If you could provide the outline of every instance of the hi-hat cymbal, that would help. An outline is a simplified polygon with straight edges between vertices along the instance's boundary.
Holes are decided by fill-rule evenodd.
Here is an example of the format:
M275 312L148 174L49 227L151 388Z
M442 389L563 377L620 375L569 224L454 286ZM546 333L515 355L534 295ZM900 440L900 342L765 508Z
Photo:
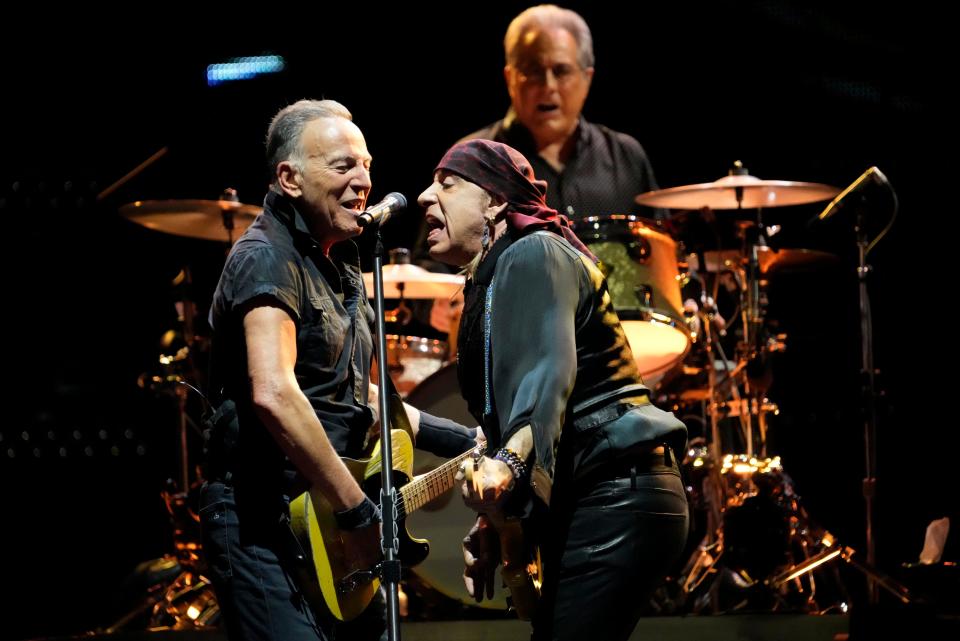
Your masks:
M833 198L841 190L826 184L775 180L762 180L752 175L730 175L710 183L694 184L647 192L636 197L635 201L644 206L694 210L706 207L715 210L764 208L813 203Z
M818 250L794 248L783 248L776 250L766 246L759 246L757 250L758 265L761 274L769 274L778 272L801 271L836 263L839 259L836 255ZM746 258L737 250L709 250L704 252L705 271L714 273L729 269L745 266L747 262Z
M462 275L447 274L431 272L412 264L388 264L383 267L384 298L430 299L451 297L457 290L463 287L465 279ZM369 297L374 297L373 280L373 272L363 274L365 286Z
M145 227L166 233L193 238L226 242L234 242L252 222L261 211L262 207L224 200L155 200L151 201L137 201L121 206L119 212L126 218Z

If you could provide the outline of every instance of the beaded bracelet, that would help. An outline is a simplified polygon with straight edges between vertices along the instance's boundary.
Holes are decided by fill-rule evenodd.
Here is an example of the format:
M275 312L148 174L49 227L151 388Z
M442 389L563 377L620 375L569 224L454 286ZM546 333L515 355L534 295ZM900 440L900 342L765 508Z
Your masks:
M516 480L522 479L527 474L527 466L523 459L515 451L505 448L500 448L495 454L493 458L506 464L511 470Z

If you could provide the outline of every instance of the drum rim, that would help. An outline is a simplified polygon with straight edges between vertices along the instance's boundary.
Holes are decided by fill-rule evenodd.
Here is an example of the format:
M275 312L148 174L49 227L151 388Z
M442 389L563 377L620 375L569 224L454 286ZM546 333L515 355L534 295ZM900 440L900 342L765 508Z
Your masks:
M652 227L649 223L656 225L656 219L648 218L634 214L602 214L582 217L575 221L570 222L575 229L577 225L586 224L592 224L603 221L623 221L639 223L647 227Z
M608 215L598 215L585 217L571 223L573 230L588 246L606 242L619 242L648 234L655 234L663 237L659 240L676 245L676 241L668 231L657 224L656 220L642 217L632 214L610 214ZM644 231L635 231L639 229Z
M692 331L684 320L680 319L666 311L658 308L636 308L614 309L621 324L625 321L640 322L648 322L658 324L667 325L676 329L682 332L688 340L688 344L693 342ZM640 314L649 318L635 318L625 317L623 313L634 314Z
M448 342L443 340L404 334L387 334L385 339L389 342L413 344L423 345L423 344L448 347Z

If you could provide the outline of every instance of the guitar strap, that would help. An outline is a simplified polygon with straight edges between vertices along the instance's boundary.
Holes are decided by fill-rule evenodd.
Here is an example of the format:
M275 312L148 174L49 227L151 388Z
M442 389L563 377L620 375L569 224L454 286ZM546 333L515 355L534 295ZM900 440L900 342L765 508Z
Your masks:
M388 370L380 366L382 361L387 361L378 357L377 367L381 390L389 395L389 410L390 414L389 423L391 429L400 429L413 436L413 431L401 397ZM366 441L363 448L365 456L370 456L379 438L373 438L372 434L368 432Z
M390 413L390 425L392 429L401 429L412 435L413 433L408 416L405 409L402 398L397 390L390 374L388 372L381 378L385 383L385 387L390 399L389 409Z

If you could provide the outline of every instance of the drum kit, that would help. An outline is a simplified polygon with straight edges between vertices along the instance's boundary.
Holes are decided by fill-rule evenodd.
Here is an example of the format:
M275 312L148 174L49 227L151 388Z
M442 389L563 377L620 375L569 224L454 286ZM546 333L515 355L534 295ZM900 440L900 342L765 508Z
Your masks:
M809 520L780 461L767 455L767 417L778 409L765 395L769 383L756 376L756 364L785 347L785 336L769 332L765 316L767 281L781 271L815 267L837 260L831 254L809 249L771 249L766 241L771 229L764 227L762 216L766 208L813 203L829 199L841 190L824 184L756 179L737 162L729 175L716 181L648 192L635 197L640 205L677 210L751 212L751 218L736 217L738 247L689 248L669 224L624 213L575 220L575 232L597 257L640 373L657 404L683 415L699 414L704 433L692 440L684 467L692 511L704 517L684 561L666 587L659 609L677 612L720 612L750 604L775 608L799 605L809 611L825 611L817 602L814 570L836 557L850 561L853 553ZM394 251L383 271L384 295L398 304L386 313L387 327L400 328L388 336L388 365L401 394L415 407L468 424L474 423L459 393L455 372L456 321L446 341L404 333L416 307L438 300L450 300L463 288L464 276L431 272L410 263L407 250ZM460 542L474 515L450 493L409 517L409 531L433 541L431 555L411 573L408 585L424 604L451 602L461 609L476 605L463 588ZM121 215L144 227L175 235L231 243L252 223L261 208L240 203L234 190L226 190L219 200L167 200L134 202L120 208ZM152 602L152 625L169 627L211 624L217 620L215 602L203 576L196 538L177 542L179 571ZM167 494L172 516L183 512L190 488L186 447L186 410L180 395L181 489ZM440 464L431 454L416 450L415 473L424 472ZM147 379L155 383L188 383L174 371ZM725 316L718 301L725 295L735 310ZM730 603L725 594L729 584L743 592ZM503 595L484 606L503 610ZM373 292L372 274L364 274L367 292ZM193 325L188 312L183 324Z
M172 525L174 553L139 564L131 579L147 593L136 606L99 632L112 633L144 628L150 631L202 629L219 625L220 611L211 584L206 577L200 542L199 521L195 504L202 481L198 467L190 461L191 432L200 433L201 429L193 417L193 398L205 399L199 389L200 379L197 356L205 348L205 339L195 332L196 305L190 297L191 269L184 266L171 284L179 294L176 303L177 327L164 332L160 341L160 351L154 368L142 374L138 380L138 386L160 398L174 399L177 419L177 480L169 480L162 494ZM261 212L261 207L240 203L235 190L227 188L217 200L153 200L132 202L118 208L121 216L145 228L181 237L224 243L228 248Z
M780 460L767 451L767 419L779 410L765 395L771 384L768 356L786 349L786 335L773 333L767 314L767 285L780 274L829 267L839 262L835 255L813 249L771 248L766 240L780 228L763 224L764 209L826 201L841 191L825 184L756 179L737 161L727 176L716 181L649 192L635 197L640 205L698 212L704 219L720 220L712 211L735 210L736 248L702 247L690 252L682 241L676 254L656 249L675 245L654 223L626 216L587 219L576 229L605 269L615 307L627 310L621 317L641 371L658 404L702 425L702 434L693 439L682 466L695 524L683 566L676 568L654 609L686 613L714 613L748 610L786 610L823 613L835 608L845 612L850 599L834 564L821 567L837 557L867 576L869 586L877 584L905 603L911 597L906 589L868 564L853 559L855 550L844 546L809 518ZM661 335L672 329L674 342L658 339L673 348L655 361L648 347L633 340L658 340L648 327L656 324ZM724 316L718 302L720 292L725 290L735 312ZM638 319L645 335L628 327Z

